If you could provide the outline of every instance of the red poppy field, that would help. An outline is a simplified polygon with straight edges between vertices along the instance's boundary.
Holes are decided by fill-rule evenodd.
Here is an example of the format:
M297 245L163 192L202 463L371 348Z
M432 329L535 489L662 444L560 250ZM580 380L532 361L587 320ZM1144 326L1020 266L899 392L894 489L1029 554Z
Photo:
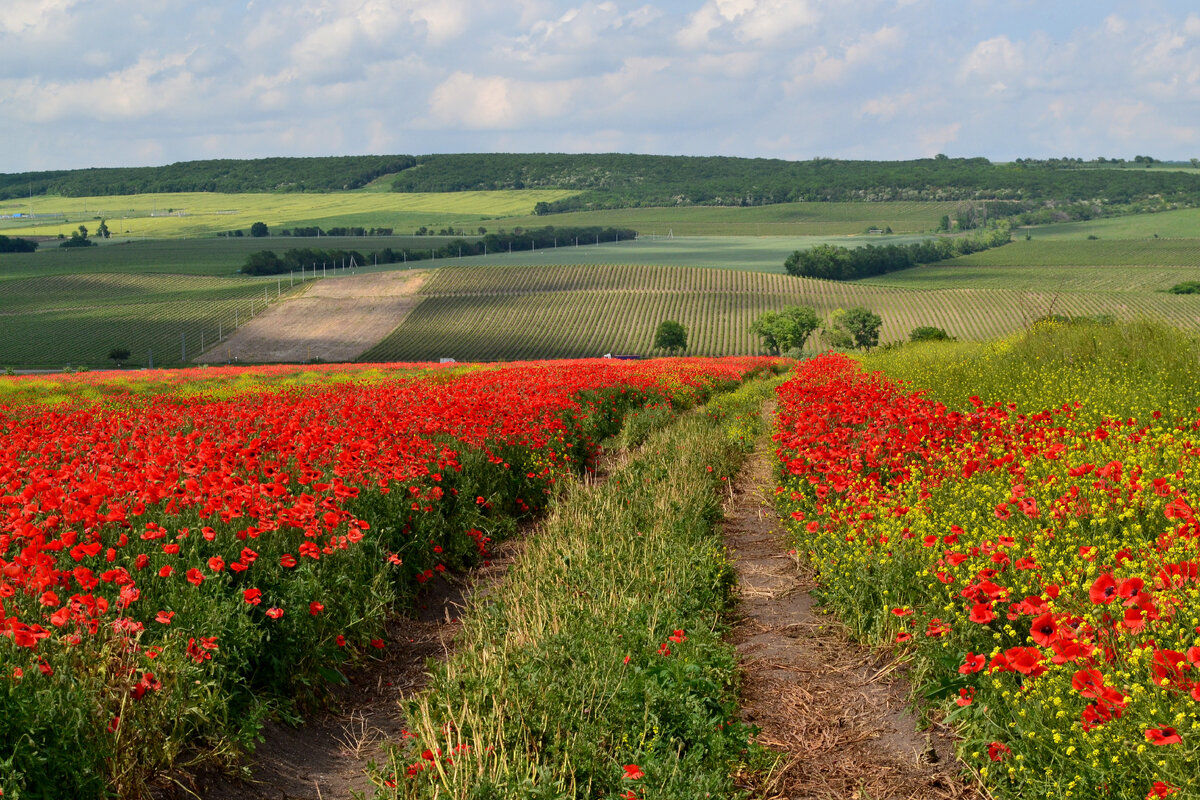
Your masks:
M1004 347L970 355L972 369L945 370L953 350L890 370L934 389L921 391L837 354L806 361L780 390L777 444L782 478L777 497L798 546L819 569L822 597L864 638L891 643L910 662L916 687L961 737L962 758L995 793L1008 797L1198 797L1200 782L1194 767L1200 748L1200 533L1196 498L1200 488L1200 419L1194 380L1184 379L1173 389L1160 363L1139 369L1103 351L1115 333L1085 331L1091 360L1055 354L1056 364L1016 359ZM958 402L972 387L953 382L973 370L974 381L991 372L1003 374L987 397ZM1051 330L1032 333L1065 350L1068 334ZM1163 401L1139 419L1128 410L1147 406L1147 399ZM872 367L889 366L887 354L867 359ZM1194 353L1182 366L1195 375Z
M0 405L0 615L4 636L0 644L0 785L5 797L35 796L52 786L71 796L136 795L156 773L195 754L251 740L263 715L318 693L356 653L400 645L385 641L383 621L432 576L485 559L489 541L511 532L516 521L542 509L558 480L591 467L602 439L616 432L628 410L655 404L690 405L769 366L768 358L518 363L499 367L439 368L407 365L325 368L293 381L298 370L204 370L153 375L134 386L96 374L58 381L54 390L66 403Z

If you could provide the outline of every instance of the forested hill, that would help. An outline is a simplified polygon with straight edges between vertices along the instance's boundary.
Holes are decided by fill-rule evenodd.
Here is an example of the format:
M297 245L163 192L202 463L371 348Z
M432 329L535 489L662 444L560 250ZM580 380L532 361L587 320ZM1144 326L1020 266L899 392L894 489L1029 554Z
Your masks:
M1102 206L1200 205L1200 173L1131 167L1082 169L1069 162L1022 162L995 165L983 158L938 158L903 161L786 160L617 154L446 154L192 161L157 167L92 169L0 175L0 199L41 194L79 196L188 191L231 192L341 191L359 188L382 176L391 175L394 192L417 192L551 188L579 190L580 194L551 204L539 204L539 213L595 208L685 205L758 205L796 201L963 200L1015 201L998 213L1012 214L1038 207L1083 204L1103 214Z
M411 155L300 158L228 159L181 162L159 167L105 168L4 174L0 173L0 199L33 195L92 196L149 193L203 191L227 193L248 192L310 191L323 192L357 189L383 175L399 172L414 165L416 161Z
M1200 174L1139 168L1078 169L1036 164L995 165L983 158L962 159L942 157L907 161L848 161L829 159L798 161L720 157L687 157L614 154L454 154L419 156L417 166L396 176L392 189L404 192L531 188L582 189L582 194L543 207L542 212L593 208L687 204L756 205L798 201L973 200L1055 201L1124 204L1160 198L1167 203L1200 204Z

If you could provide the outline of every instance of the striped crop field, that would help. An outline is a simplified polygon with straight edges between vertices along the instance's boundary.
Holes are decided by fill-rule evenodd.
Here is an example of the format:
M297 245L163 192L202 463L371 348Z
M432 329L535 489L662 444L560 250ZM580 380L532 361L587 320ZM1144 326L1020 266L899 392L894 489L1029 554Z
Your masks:
M922 290L814 280L767 273L680 267L616 265L579 265L543 267L445 267L435 272L421 289L422 301L389 336L364 354L363 361L421 361L448 357L463 361L595 356L607 353L655 354L651 346L655 327L663 320L676 319L688 329L689 355L755 354L761 347L748 328L758 314L795 304L812 305L823 318L836 308L865 306L880 314L884 322L880 341L903 340L916 325L935 325L962 339L982 340L1009 333L1048 313L1111 314L1122 318L1155 317L1184 328L1200 329L1200 297L1137 293L1024 291L1012 289L952 289Z
M958 203L897 201L893 202L811 202L785 203L751 207L711 207L707 206L617 209L557 214L550 216L534 216L503 220L506 226L538 227L549 224L561 227L598 225L636 229L641 235L710 236L828 236L863 234L872 227L884 230L890 226L895 233L913 233L933 231L944 214L953 215Z
M516 190L439 193L413 193L371 192L226 194L202 192L83 197L35 196L28 200L0 201L0 217L33 214L33 224L23 218L0 219L0 234L49 236L68 235L82 223L94 231L103 217L114 236L165 238L214 235L224 231L248 229L255 222L262 221L270 227L321 226L391 227L402 234L422 225L476 228L483 219L529 214L538 202L551 202L572 196L575 192L560 190Z
M1016 287L1026 290L1053 292L1159 292L1183 281L1200 279L1200 268L1153 266L1040 266L1006 265L975 266L957 262L927 265L863 280L871 285L904 288L933 289L967 288L976 289L1008 289Z
M1188 267L1200 270L1200 238L1186 239L1085 239L1016 241L1003 246L965 256L942 263L954 266L1034 266L1038 267L1063 266L1121 267L1131 266L1146 267Z
M130 349L129 365L146 365L152 355L156 366L178 365L217 342L219 337L301 287L290 287L288 278L229 278L180 275L83 274L6 280L0 283L0 323L5 335L0 336L0 366L61 368L65 365L113 366L106 358L113 347Z

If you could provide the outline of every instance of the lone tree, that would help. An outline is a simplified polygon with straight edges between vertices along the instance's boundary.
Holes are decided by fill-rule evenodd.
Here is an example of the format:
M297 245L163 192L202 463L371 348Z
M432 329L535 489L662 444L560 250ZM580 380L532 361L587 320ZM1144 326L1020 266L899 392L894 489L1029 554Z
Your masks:
M813 308L805 306L789 306L778 312L765 312L757 318L751 326L751 332L761 337L764 345L772 354L801 350L811 334L819 327L819 321Z
M86 247L96 245L93 241L88 238L89 234L88 230L85 225L80 224L78 229L72 232L70 238L60 243L60 248Z
M665 351L669 354L687 349L687 331L679 322L668 320L660 323L655 334L654 347Z
M107 239L111 237L111 232L108 227L105 219L102 219L96 231L96 236L100 238Z
M267 225L260 221L252 224L250 228L250 235L253 237L259 238L268 236L269 232Z
M130 351L128 348L120 347L113 347L108 354L108 358L116 363L118 367L121 366L121 362L128 360L130 356Z
M856 307L846 310L837 322L849 335L855 346L861 349L870 349L878 344L879 332L882 325L882 318L868 309L860 307Z

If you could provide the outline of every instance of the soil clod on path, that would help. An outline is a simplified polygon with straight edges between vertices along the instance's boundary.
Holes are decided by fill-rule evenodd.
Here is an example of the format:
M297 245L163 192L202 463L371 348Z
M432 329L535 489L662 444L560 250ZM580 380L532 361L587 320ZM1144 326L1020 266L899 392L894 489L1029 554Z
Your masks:
M760 727L758 740L782 756L774 772L756 783L761 796L775 800L809 798L861 798L865 800L945 798L979 798L985 796L977 787L961 779L962 765L956 760L949 732L936 726L927 731L918 730L918 718L907 709L908 687L889 658L849 640L835 619L821 612L810 593L816 585L786 548L784 527L772 504L771 451L764 445L747 462L735 484L725 523L726 540L739 581L739 614L733 637L744 663L743 720Z

